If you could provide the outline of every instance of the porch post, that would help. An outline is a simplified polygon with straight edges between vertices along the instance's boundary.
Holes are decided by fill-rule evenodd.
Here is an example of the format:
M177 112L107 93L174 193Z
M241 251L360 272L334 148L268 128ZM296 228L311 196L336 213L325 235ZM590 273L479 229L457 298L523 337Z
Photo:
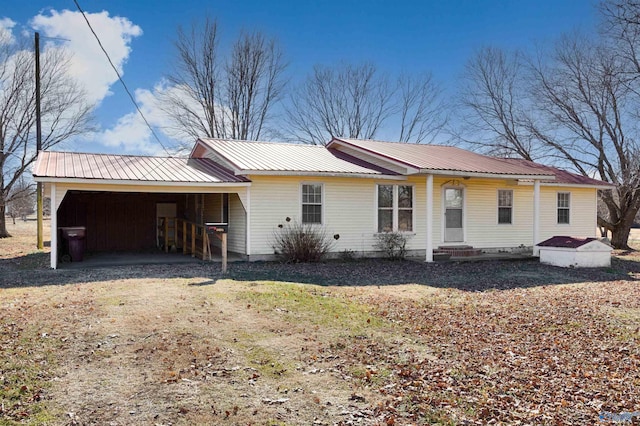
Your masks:
M246 215L246 222L245 227L246 225L245 234L246 239L245 246L246 258L250 260L251 250L251 203L250 188L248 185L246 188L246 207L245 211Z
M540 240L540 180L534 180L533 215L533 256L539 256L539 250L535 246Z
M429 174L426 179L426 257L425 262L433 262L433 175Z
M57 269L58 250L57 233L57 211L56 188L56 184L51 182L50 187L50 265L52 269Z

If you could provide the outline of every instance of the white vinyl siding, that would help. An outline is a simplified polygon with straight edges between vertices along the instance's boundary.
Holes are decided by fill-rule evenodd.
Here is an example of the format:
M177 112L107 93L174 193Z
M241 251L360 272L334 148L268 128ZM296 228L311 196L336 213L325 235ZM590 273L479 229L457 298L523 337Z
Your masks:
M246 250L246 239L245 235L246 229L246 214L245 209L238 195L239 194L229 194L229 219L228 246L228 251L245 254Z
M567 235L581 237L595 237L597 227L596 202L596 188L541 187L541 204L540 241L556 236L563 235ZM558 224L557 199L558 192L570 192L570 224Z
M252 184L251 191L251 254L255 256L273 255L273 234L279 224L285 224L286 216L301 221L300 200L300 184L305 183L323 183L323 222L322 226L331 239L332 243L331 251L337 253L347 249L359 252L371 252L376 241L375 235L377 227L376 216L376 184L384 184L379 179L336 177L309 177L263 176L251 175ZM425 205L426 194L425 185L426 178L420 176L410 178L401 184L409 184L414 187L413 211L414 235L409 240L407 249L424 249L425 233L424 208L416 207ZM389 185L397 185L398 181L389 181ZM333 235L340 235L337 240L333 239Z
M346 249L361 252L372 252L378 225L378 214L377 193L378 185L408 185L413 187L413 230L407 246L409 250L419 249L424 250L426 242L425 230L426 176L411 176L405 181L386 181L362 178L334 177L257 176L252 174L251 201L251 250L253 255L273 255L272 236L278 224L285 224L285 217L300 220L300 187L302 183L314 183L323 184L323 227L331 238L335 233L341 237L333 242L331 251L337 253ZM533 245L533 185L523 185L499 179L472 178L464 181L465 191L465 243L478 248L503 248ZM551 186L541 186L540 237L546 239L554 235L594 236L596 228L595 205L595 189ZM496 194L501 188L513 191L512 225L507 226L499 224L496 217ZM434 189L433 247L445 244L442 238L442 191ZM556 193L571 191L571 225L557 225ZM451 177L434 177L433 188L441 188L451 184Z

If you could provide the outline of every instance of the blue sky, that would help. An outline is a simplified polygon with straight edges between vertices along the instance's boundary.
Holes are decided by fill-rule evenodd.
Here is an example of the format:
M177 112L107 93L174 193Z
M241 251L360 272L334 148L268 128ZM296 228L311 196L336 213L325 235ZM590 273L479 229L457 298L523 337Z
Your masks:
M535 43L549 43L561 34L577 28L595 32L597 16L593 0L576 0L500 1L496 0L386 1L327 0L323 1L193 0L78 0L121 69L124 79L152 120L155 113L147 100L170 68L173 52L172 41L179 25L188 26L208 14L217 19L223 45L229 45L241 30L259 30L278 40L290 65L287 72L292 84L299 82L310 72L314 64L328 65L349 62L371 61L389 73L431 71L453 97L465 63L480 46L489 45L511 48L529 48ZM135 116L134 108L105 61L94 40L86 32L86 25L78 14L73 0L4 0L0 15L0 25L16 34L31 34L37 28L43 37L53 35L69 39L68 47L78 58L77 73L83 73L88 90L100 105L95 110L100 132L64 148L95 152L154 152L159 148Z

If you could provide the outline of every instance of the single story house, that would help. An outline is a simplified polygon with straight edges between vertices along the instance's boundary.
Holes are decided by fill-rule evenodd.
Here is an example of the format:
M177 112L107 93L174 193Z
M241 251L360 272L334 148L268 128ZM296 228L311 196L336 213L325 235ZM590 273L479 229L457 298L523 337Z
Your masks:
M86 251L119 251L148 249L158 244L158 216L168 214L201 225L206 222L228 222L228 249L250 260L262 260L274 257L273 233L287 218L324 227L329 235L339 234L331 250L337 253L348 249L363 254L373 254L377 233L393 231L409 235L408 250L430 262L437 247L463 245L490 251L530 248L555 235L594 237L596 232L597 190L612 187L607 183L528 161L489 157L455 147L334 138L326 146L213 139L198 139L188 158L136 156L43 151L39 154L33 173L35 180L44 183L45 191L51 199L52 219L51 266L56 269L58 261L58 228L64 226L86 226Z

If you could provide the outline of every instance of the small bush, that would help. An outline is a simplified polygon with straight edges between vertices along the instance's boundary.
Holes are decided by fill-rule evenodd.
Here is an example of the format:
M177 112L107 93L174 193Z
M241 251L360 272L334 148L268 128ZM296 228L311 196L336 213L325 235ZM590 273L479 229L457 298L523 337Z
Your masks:
M396 232L388 232L376 234L377 241L373 246L378 250L384 252L386 257L392 260L401 260L405 258L407 252L406 245L408 241L408 237L407 234Z
M274 242L273 246L276 254L280 257L282 261L289 263L312 262L316 262L322 260L329 251L333 243L331 239L327 234L325 228L315 225L303 224L289 219L285 225L280 224L274 233Z

